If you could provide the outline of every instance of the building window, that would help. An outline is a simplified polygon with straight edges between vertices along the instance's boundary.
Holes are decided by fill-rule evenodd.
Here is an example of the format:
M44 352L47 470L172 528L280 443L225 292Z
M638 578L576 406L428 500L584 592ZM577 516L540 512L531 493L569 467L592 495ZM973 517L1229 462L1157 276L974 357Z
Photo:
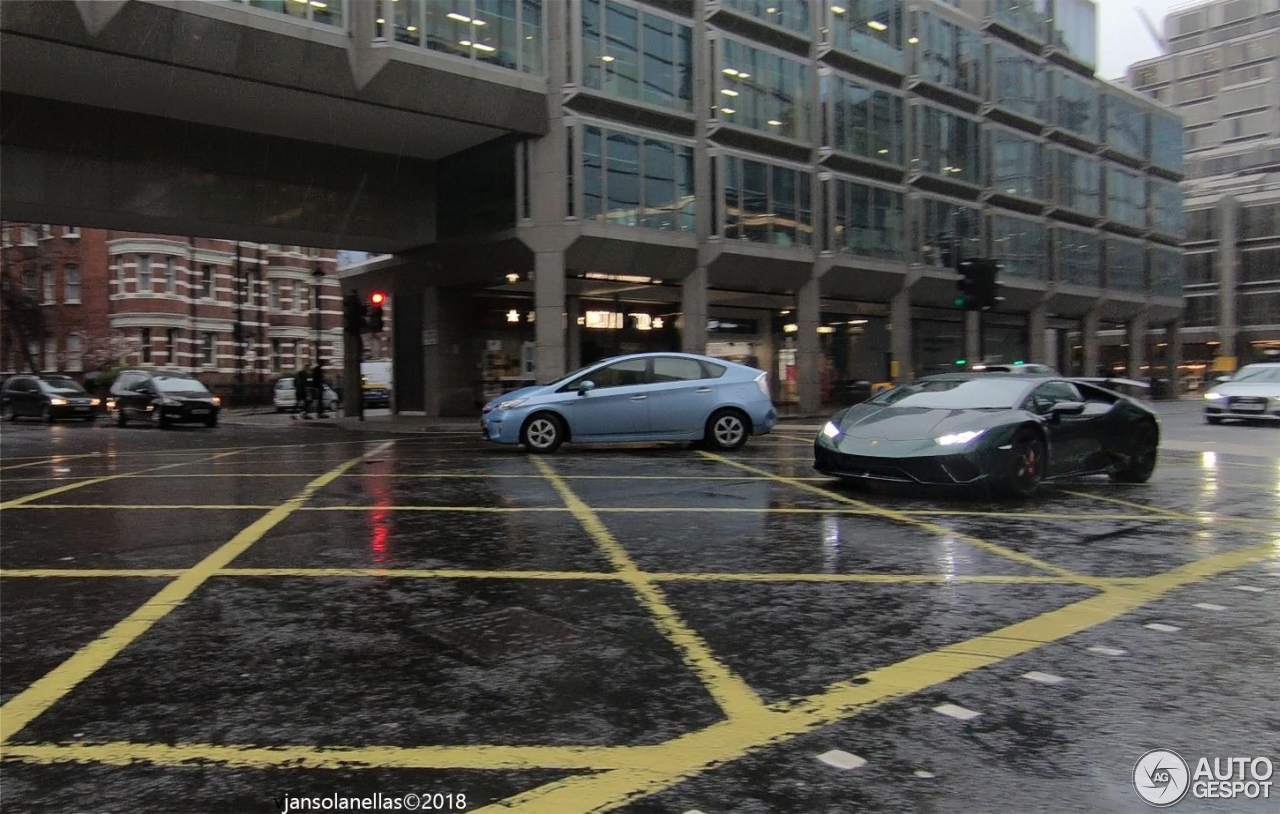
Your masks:
M905 255L904 212L904 196L900 193L841 179L835 182L835 210L833 220L832 249L858 256L900 261Z
M257 298L258 275L258 271L248 271L245 275L245 303L251 308L255 306Z
M586 125L584 129L583 148L583 209L585 218L605 221L612 224L691 233L694 229L693 147Z
M921 231L913 237L912 262L936 267L953 268L957 259L950 255L957 251L961 258L977 257L982 255L980 239L981 235L981 215L979 209L931 198L920 198L913 201L911 222Z
M991 219L993 249L992 256L999 258L1007 275L1015 278L1048 282L1047 243L1047 227L1036 221L1017 217L1000 215Z
M66 368L68 372L79 372L83 371L83 339L80 335L72 334L67 337L67 364Z
M79 238L80 236L80 228L77 226L66 226L63 230L63 237L68 239Z
M175 262L172 257L165 257L164 285L165 294L176 294L176 275Z
M39 294L37 278L37 273L33 270L25 270L22 275L22 288L23 294L26 298L34 303Z
M1067 150L1061 149L1056 151L1054 188L1055 202L1061 207L1070 209L1088 215L1101 215L1101 166L1096 158Z
M1108 289L1135 292L1144 292L1146 288L1145 273L1145 252L1141 243L1109 237L1106 241L1106 256L1104 265L1106 270L1106 285Z
M992 42L991 82L988 96L996 105L1031 119L1042 122L1048 121L1048 73L1044 65L1007 44Z
M1146 183L1144 177L1139 173L1125 170L1115 166L1108 166L1106 176L1106 217L1110 220L1137 228L1146 228L1147 208Z
M1155 230L1174 237L1182 238L1185 232L1184 197L1180 186L1176 183L1152 179L1150 183L1151 213L1151 228Z
M1156 296L1182 298L1186 275L1186 257L1181 250L1173 248L1157 247L1149 252L1150 262L1151 293Z
M659 106L685 111L692 110L692 29L666 17L644 11L629 3L612 0L582 0L583 69L582 85L610 94Z
M38 240L36 227L32 225L23 225L20 230L20 241L22 245L36 245Z
M81 304L81 271L77 265L66 265L64 272L64 302L68 304Z
M166 347L167 361L171 364L178 364L178 329L170 328L166 332L165 349Z
M278 339L273 339L270 341L271 353L271 369L276 372L281 371L283 366L282 355L282 342Z
M386 38L389 32L396 42L421 47L467 59L473 59L506 68L540 75L542 71L543 36L540 28L544 0L455 0L448 2L437 0L397 0L381 4L386 13L376 20L376 37Z
M1113 96L1106 98L1106 143L1108 147L1137 158L1147 158L1147 145L1148 125L1146 112L1127 100Z
M1096 235L1071 229L1060 227L1056 229L1054 244L1054 259L1057 282L1091 287L1100 289L1101 239Z
M43 304L52 304L56 303L56 273L54 267L46 267L43 271Z
M139 293L152 293L153 290L151 272L151 259L149 255L139 255L137 258L137 287Z
M725 216L724 237L785 246L808 246L812 244L813 232L811 198L812 176L807 172L735 156L723 156L724 176Z
M875 89L838 76L829 76L822 79L822 101L829 109L830 133L826 139L827 144L839 151L901 166L904 160L903 122L904 112L904 101L902 97L889 91Z
M899 71L905 69L902 51L903 8L905 4L897 0L848 0L842 4L831 4L827 18L835 47L854 53L874 63Z
M916 18L918 43L910 50L914 73L927 81L976 96L980 94L980 69L982 45L978 34L928 12L920 12Z
M304 298L304 286L300 283L295 282L292 287L292 303L293 311L297 313L302 313L305 311Z
M995 193L1040 200L1045 197L1042 149L1040 143L1018 136L1011 132L999 129L990 129L989 185Z
M282 305L281 284L279 280L273 279L270 282L270 308L274 311L278 311L282 309Z
M715 74L717 118L724 123L737 125L773 135L805 141L810 139L809 118L811 93L809 68L805 64L726 38L720 49L722 54L720 70Z
M51 334L47 334L44 341L44 348L43 371L48 372L57 371L58 367L57 360L57 353L58 345L56 336Z
M41 224L39 228L39 239L50 239L54 237L53 226L50 224Z
M1054 82L1057 101L1054 113L1054 124L1082 138L1095 143L1100 140L1100 112L1101 96L1097 86L1064 71L1058 69L1054 74Z
M1209 327L1218 325L1218 298L1216 294L1202 296L1186 297L1184 305L1184 326L1189 327Z
M1054 0L1053 9L1051 43L1084 65L1091 67L1097 67L1097 10L1093 0Z
M1280 216L1276 213L1277 208L1274 203L1265 205L1244 206L1239 209L1239 236L1244 239L1280 237Z
M1184 171L1183 124L1180 119L1163 112L1152 112L1151 117L1151 159L1152 163L1169 170L1180 172Z
M141 363L146 364L151 364L153 356L152 333L151 328L142 328L140 340L141 344Z
M210 264L203 264L201 271L201 297L208 299L215 299L215 284L216 278L215 267Z
M206 366L216 366L216 356L217 334L212 332L205 332L202 336L202 363Z
M921 106L913 109L913 116L920 141L920 170L951 180L964 182L975 185L980 184L979 165L980 126L978 122L931 106Z

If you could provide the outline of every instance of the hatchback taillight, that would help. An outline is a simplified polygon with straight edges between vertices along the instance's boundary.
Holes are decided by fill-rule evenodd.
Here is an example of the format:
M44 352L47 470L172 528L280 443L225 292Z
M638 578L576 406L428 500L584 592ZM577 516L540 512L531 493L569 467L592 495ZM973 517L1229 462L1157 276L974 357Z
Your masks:
M770 396L770 390L767 372L762 372L755 380L755 382L764 396L768 399Z

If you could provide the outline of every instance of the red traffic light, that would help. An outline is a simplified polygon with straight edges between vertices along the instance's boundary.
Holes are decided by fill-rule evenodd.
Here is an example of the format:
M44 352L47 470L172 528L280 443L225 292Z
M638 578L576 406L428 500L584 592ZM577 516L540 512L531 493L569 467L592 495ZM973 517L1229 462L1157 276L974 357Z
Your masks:
M376 292L372 294L370 299L372 304L376 306L380 306L384 304L386 297L384 293Z

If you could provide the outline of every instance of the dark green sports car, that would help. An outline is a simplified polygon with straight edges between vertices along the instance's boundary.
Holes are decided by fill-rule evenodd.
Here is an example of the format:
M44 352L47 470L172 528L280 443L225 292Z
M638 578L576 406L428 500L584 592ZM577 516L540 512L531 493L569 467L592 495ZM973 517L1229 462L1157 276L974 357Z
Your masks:
M1044 480L1091 474L1109 474L1114 480L1132 483L1147 482L1155 469L1160 432L1157 414L1138 400L1109 390L1104 384L1146 385L1125 380L1086 379L997 373L956 373L923 378L836 413L815 438L815 469L827 475L854 480L957 486L986 486L1001 494L1029 497Z

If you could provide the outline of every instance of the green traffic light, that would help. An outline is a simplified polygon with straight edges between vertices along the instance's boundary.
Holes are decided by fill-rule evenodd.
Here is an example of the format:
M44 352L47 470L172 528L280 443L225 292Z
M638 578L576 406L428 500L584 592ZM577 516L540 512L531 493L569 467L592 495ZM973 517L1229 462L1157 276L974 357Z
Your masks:
M967 360L961 359L962 360L957 360L955 364L958 366L962 366L966 364L967 364Z
M1026 362L1022 361L1015 361L1014 364L1016 366L1024 366Z
M955 305L958 307L964 307L966 303L966 298L957 298L955 301Z

